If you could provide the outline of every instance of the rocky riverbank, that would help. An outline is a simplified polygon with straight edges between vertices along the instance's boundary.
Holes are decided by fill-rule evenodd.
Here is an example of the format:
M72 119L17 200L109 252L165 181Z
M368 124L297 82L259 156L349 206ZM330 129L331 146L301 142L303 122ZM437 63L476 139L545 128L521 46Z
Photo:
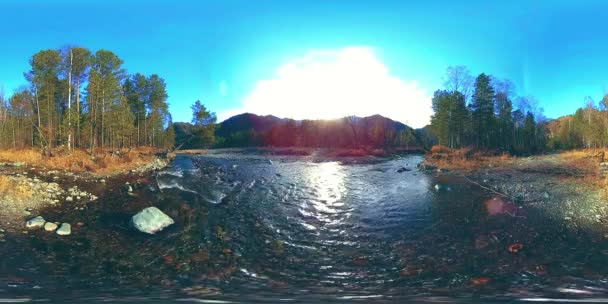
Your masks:
M65 223L63 218L45 218L40 225L34 225L28 229L26 222L35 218L43 212L49 213L55 210L82 212L91 208L91 204L96 204L99 197L118 189L127 193L132 192L135 185L150 172L164 168L167 164L167 160L155 158L135 168L127 170L119 170L102 175L94 174L88 172L78 173L60 170L51 170L44 168L30 166L21 162L9 163L0 163L0 216L0 228L5 232L26 233L36 228L48 228L48 231L55 231L59 234L66 235L70 234L70 223ZM83 226L87 220L84 215L81 220L71 225ZM51 229L54 224L58 227Z
M477 186L493 193L511 206L512 211L524 207L533 207L541 209L554 219L564 223L571 228L589 230L604 234L608 239L608 204L606 200L608 194L604 186L605 180L599 169L601 161L594 158L592 153L565 153L517 158L491 157L464 162L456 160L451 162L443 157L428 156L424 162L420 164L420 169L438 175L453 175L462 177L469 182ZM516 212L512 215L517 216Z

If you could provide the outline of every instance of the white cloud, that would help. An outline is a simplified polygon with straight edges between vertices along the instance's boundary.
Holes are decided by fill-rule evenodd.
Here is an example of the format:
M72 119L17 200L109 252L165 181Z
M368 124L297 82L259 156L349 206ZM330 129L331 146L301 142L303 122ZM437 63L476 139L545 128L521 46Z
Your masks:
M349 115L365 116L379 114L415 127L421 127L429 123L431 113L431 95L419 87L415 81L406 81L390 74L388 68L376 57L369 47L351 47L337 50L311 50L302 57L287 63L278 68L273 79L258 81L253 89L242 101L241 108L228 110L219 114L220 121L233 115L246 112L298 119L326 119L337 118Z

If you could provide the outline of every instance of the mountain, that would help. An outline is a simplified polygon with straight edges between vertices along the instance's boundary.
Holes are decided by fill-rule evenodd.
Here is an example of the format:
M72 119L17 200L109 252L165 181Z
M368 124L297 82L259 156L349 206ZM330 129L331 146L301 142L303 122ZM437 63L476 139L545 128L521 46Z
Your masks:
M277 147L311 147L334 148L377 148L423 150L428 148L436 142L430 132L428 126L421 129L414 129L404 124L379 115L364 117L357 117L353 116L329 120L297 120L280 118L273 116L264 116L248 113L244 113L230 118L218 124L215 134L217 139L216 147L254 147L258 146ZM193 135L192 130L193 126L188 123L174 123L177 144L186 142L182 149L198 148L188 144Z
M277 125L288 120L282 119L271 115L265 116L261 116L249 113L245 113L239 115L233 116L223 121L219 126L216 132L216 136L224 138L227 138L236 133L252 130L257 133L265 133Z

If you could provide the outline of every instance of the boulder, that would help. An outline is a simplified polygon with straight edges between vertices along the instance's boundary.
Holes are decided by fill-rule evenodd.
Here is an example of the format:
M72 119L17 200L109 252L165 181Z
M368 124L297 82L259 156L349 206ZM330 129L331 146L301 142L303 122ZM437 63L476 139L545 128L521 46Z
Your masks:
M156 207L149 207L144 209L132 217L132 223L135 228L142 232L150 234L154 234L162 230L175 222L173 220Z
M71 233L71 225L68 223L62 223L58 230L55 232L59 235L70 235Z
M29 228L35 228L42 227L45 223L46 222L43 217L39 216L37 216L31 219L26 222L26 227Z

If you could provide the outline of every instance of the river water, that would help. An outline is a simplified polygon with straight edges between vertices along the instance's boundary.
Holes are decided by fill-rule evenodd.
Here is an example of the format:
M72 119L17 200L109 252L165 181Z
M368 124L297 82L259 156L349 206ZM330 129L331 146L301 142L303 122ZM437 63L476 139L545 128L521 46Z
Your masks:
M69 237L59 238L40 231L7 237L0 245L0 299L25 302L39 300L86 302L262 302L383 302L426 301L433 302L577 300L604 300L608 285L607 244L603 237L581 230L574 231L547 215L542 208L528 207L501 198L459 178L418 171L415 167L424 157L415 155L392 158L324 158L312 156L266 156L239 150L199 156L178 155L170 167L135 185L135 196L120 191L118 183L91 208L76 212L48 210L44 217L58 216L87 222ZM176 224L153 236L143 235L129 227L129 217L146 206L156 206L175 219Z

